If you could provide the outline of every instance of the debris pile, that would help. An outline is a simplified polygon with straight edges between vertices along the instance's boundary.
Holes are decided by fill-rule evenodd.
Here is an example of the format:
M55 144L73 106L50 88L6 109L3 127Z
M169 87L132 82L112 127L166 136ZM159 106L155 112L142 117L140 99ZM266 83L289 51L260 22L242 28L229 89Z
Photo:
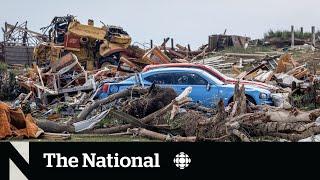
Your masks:
M265 105L255 105L246 99L243 85L236 84L233 102L226 107L221 100L216 109L207 108L193 103L188 96L192 91L191 86L178 96L171 88L161 88L155 85L148 88L135 86L128 89L111 95L103 99L93 99L101 81L113 81L121 76L116 77L110 73L113 71L106 68L95 71L88 71L83 68L74 54L70 53L61 58L57 64L52 64L51 69L39 68L36 64L22 75L18 75L17 79L21 86L29 90L29 93L22 94L15 100L14 105L22 108L25 113L31 113L37 127L47 133L37 137L52 139L64 139L71 138L64 133L119 135L129 135L140 136L157 140L168 141L186 141L190 142L203 141L298 141L320 133L316 119L319 110L305 111L298 110L295 95L303 90L301 84L312 77L307 68L298 64L290 55L286 54L277 59L273 58L266 59L259 65L238 79L254 80L258 81L261 71L270 72L267 79L262 81L267 83L273 81L278 85L286 84L282 87L290 87L286 100L280 98L280 102L274 102L279 107L273 107ZM290 82L280 80L280 74L291 76L298 80ZM37 136L24 136L34 138ZM314 103L309 101L303 103Z
M319 120L320 88L318 73L315 66L311 68L309 62L296 60L295 52L299 51L301 56L314 55L317 59L317 48L305 45L289 49L291 54L278 49L261 52L254 48L260 44L251 45L249 37L221 35L210 36L209 43L191 51L190 45L185 46L178 44L174 45L173 38L169 47L170 38L165 38L162 44L156 47L152 42L150 48L144 48L131 44L131 37L123 28L111 25L95 26L93 20L89 20L87 24L82 24L73 16L54 17L49 26L42 28L43 32L34 50L35 62L30 66L0 63L0 101L9 100L11 105L0 102L0 138L40 138L52 140L62 140L69 139L76 134L87 134L111 136L120 135L145 137L153 140L186 142L205 141L233 142L272 141L313 141L320 132ZM204 71L220 80L223 85L234 86L234 92L230 91L230 100L220 99L211 107L206 107L190 98L190 94L197 89L188 84L178 92L170 86L163 86L155 81L145 86L141 79L141 74L158 67L189 67ZM253 86L270 91L273 105L255 105L245 93L246 86ZM102 98L97 94L111 90L108 83L122 82L135 76L135 85L120 90L120 88ZM201 84L207 91L215 87L207 82ZM260 93L258 98L270 100L267 94ZM230 51L230 46L241 49L241 53ZM24 27L18 30L38 34ZM9 32L15 27L7 24ZM270 43L274 42L269 38Z
M95 82L94 78L96 74L89 76L88 72L81 66L77 58L74 54L70 53L62 57L59 62L55 64L49 69L44 69L44 68L40 70L38 66L34 64L32 69L28 69L27 75L19 75L17 78L21 86L22 86L38 95L39 98L43 97L47 95L56 95L80 91L91 90L95 88Z
M35 48L34 52L34 56L41 68L54 64L66 55L72 53L77 57L79 62L85 70L91 71L106 67L114 72L119 71L130 73L138 72L142 70L144 66L151 64L165 64L173 62L180 62L179 59L190 59L196 55L200 54L203 51L190 51L190 45L188 49L178 44L177 49L173 48L166 48L166 44L170 38L166 38L160 46L153 46L149 49L144 50L137 46L131 45L131 36L121 27L110 25L105 25L104 22L102 27L98 27L94 26L94 21L89 19L87 24L82 24L72 15L60 17L55 17L49 26L42 28L43 32L47 34L48 39L38 44Z
M30 138L38 138L43 132L43 130L39 128L38 127L30 114L25 115L20 108L10 108L7 104L0 102L0 139L1 139L14 136L14 137L23 138L23 137Z
M255 141L260 141L262 140L269 141L277 139L277 141L297 141L305 139L320 133L320 127L317 119L319 111L319 109L305 112L300 111L294 108L289 111L283 109L267 106L256 106L249 102L244 95L244 87L236 88L236 89L234 102L224 109L222 100L219 102L218 113L214 116L209 118L199 117L199 113L192 121L197 122L194 127L197 127L196 130L191 131L193 136L200 140L211 141L242 141L246 142ZM190 119L186 119L186 124L190 123ZM185 130L189 130L187 127Z
M163 105L157 107L153 113L141 116L141 112L130 112L131 114L121 111L123 105L115 105L121 102L127 105L129 97L129 102L135 102L142 97L151 101L154 99L149 97L155 91L159 92L160 89L154 86L148 89L134 88L113 95L103 100L99 100L88 106L82 111L78 117L77 122L73 124L76 132L80 133L84 131L87 133L108 134L117 134L121 133L137 135L163 141L186 141L190 142L199 141L259 141L263 140L268 141L273 140L294 141L298 141L320 133L320 127L317 118L320 111L319 109L304 112L294 108L290 110L286 110L265 105L261 106L257 106L247 101L244 92L244 87L237 84L235 91L234 102L225 108L222 100L219 102L215 115L209 115L206 113L189 108L188 105L192 100L187 96L193 91L191 87L188 88L178 96L169 101L156 101ZM107 116L111 116L123 122L106 127L93 127L96 123ZM103 106L102 105L112 107L102 112L95 108ZM130 99L131 93L136 98ZM163 89L164 92L169 90ZM160 95L155 95L161 97L161 92ZM85 126L90 128L83 128Z
M247 73L247 71L242 72L235 77L238 79L252 80L267 83L273 80L277 81L281 86L286 87L291 87L292 82L298 83L302 83L304 79L306 79L310 74L309 70L306 67L306 65L301 65L294 60L290 54L285 54L281 56L273 56L272 58L265 58L261 63L261 64L251 69ZM276 60L277 57L280 57L279 60Z

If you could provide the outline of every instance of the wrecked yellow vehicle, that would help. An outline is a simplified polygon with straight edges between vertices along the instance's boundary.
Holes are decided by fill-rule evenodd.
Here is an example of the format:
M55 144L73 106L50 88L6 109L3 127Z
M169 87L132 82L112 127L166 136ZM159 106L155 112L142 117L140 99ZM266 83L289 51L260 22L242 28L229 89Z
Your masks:
M69 15L62 17L55 17L49 26L42 28L43 32L48 34L49 40L48 42L44 42L38 45L34 50L34 57L40 65L53 64L63 56L71 52L77 56L80 62L87 70L91 70L111 65L118 66L120 61L121 54L124 53L131 43L131 38L128 33L121 28L116 26L104 25L101 27L94 27L94 20L88 20L88 24L82 24L76 20L74 16Z

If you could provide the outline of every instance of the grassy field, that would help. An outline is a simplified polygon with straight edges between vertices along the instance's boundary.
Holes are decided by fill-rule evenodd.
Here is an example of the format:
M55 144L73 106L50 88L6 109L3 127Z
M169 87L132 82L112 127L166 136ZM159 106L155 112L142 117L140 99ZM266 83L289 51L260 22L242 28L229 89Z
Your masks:
M71 137L71 139L65 140L56 140L40 139L42 138L36 139L27 139L13 138L9 138L3 141L21 141L40 142L159 142L161 141L151 140L146 138L140 137L135 137L131 135L122 135L117 136L111 135L113 136L108 135L90 134L72 134Z
M75 142L150 142L155 140L152 140L140 137L134 137L130 135L115 136L105 135L84 135L74 134L76 135L72 135L70 140L66 140L68 141Z

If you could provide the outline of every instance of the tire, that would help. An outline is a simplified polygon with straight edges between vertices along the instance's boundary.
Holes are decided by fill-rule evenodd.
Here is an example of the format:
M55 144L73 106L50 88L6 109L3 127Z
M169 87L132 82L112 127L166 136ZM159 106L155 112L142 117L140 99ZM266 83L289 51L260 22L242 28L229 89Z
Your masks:
M118 53L113 53L115 54L111 54L110 56L105 57L101 57L99 60L99 68L100 68L104 65L108 64L116 66L118 66L120 61L120 54Z
M246 95L247 100L255 105L256 105L256 101L251 97L252 96Z
M254 104L255 105L256 105L256 101L251 97L252 96L246 95L247 101L248 101ZM229 101L228 103L229 105L232 101L233 103L233 96L232 96Z

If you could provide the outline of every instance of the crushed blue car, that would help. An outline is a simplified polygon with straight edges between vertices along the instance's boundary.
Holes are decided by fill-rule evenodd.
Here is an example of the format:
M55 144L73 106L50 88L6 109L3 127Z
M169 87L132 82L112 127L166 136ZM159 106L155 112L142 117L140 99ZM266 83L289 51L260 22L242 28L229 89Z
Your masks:
M207 107L214 108L217 104L221 98L226 106L233 101L234 88L234 84L225 84L214 76L203 70L195 68L173 67L168 67L166 68L161 68L155 69L145 72L138 74L120 82L113 83L107 82L103 82L100 86L98 91L96 95L99 99L105 98L112 94L122 91L134 85L140 84L146 87L150 86L154 83L162 87L166 87L174 89L178 95L179 94L182 93L187 87L192 86L192 91L190 95L189 95L195 103L199 103ZM262 105L264 104L273 105L272 99L270 96L271 92L269 90L254 86L250 85L245 85L245 93L249 101L257 105Z

